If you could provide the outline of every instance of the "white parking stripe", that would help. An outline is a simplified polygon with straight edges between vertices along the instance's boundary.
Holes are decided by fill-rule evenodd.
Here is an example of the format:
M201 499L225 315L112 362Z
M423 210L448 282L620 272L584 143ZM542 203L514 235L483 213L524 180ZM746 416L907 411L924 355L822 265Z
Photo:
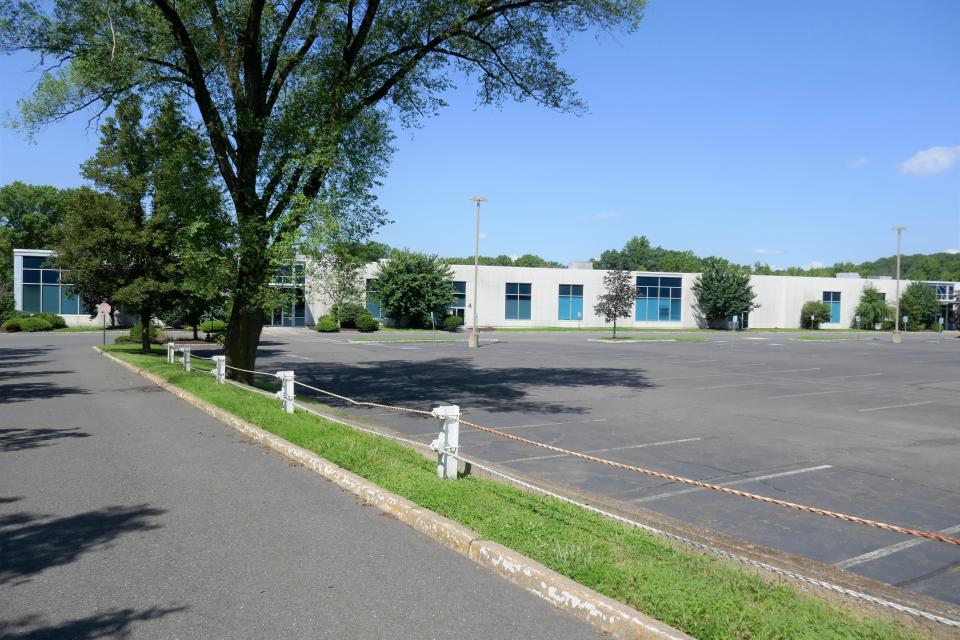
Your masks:
M716 389L740 387L761 385L768 384L776 384L782 382L781 380L760 380L751 382L732 384L716 385L700 387L695 388L695 390L703 390Z
M906 549L928 542L928 540L914 538L869 552L849 559L834 563L834 566L845 569L855 566L877 559L882 558ZM960 525L956 525L939 531L939 534L948 535L960 532Z
M812 367L814 368L793 369L787 370L767 371L761 372L757 372L751 375L759 375L781 373L801 372L816 371L821 370L821 367Z
M591 454L598 453L650 447L698 441L703 439L699 437L689 438L651 443L647 443L617 447L589 450L584 452ZM501 461L498 464L507 464L520 462L542 460L559 458L576 459L565 454L554 454L550 455L517 458Z
M838 390L793 394L770 396L766 399L779 399L794 398L810 396L815 396L848 392L847 388L842 390Z
M812 467L748 478L724 483L716 483L720 486L732 486L804 473L832 468L832 465L821 465ZM644 503L666 498L707 490L699 487L684 489L655 495L647 497L629 500L633 503Z
M882 372L880 373L855 374L847 375L833 376L822 378L820 378L826 380L835 379L841 379L861 377L872 377L885 375Z
M909 403L897 405L858 409L857 412L869 412L883 410L900 408L918 406L932 403L935 401L923 401L921 402Z
M495 427L498 430L504 431L549 426L555 426L571 424L607 422L607 419L590 419L588 420L580 420L564 422L539 423L513 426Z

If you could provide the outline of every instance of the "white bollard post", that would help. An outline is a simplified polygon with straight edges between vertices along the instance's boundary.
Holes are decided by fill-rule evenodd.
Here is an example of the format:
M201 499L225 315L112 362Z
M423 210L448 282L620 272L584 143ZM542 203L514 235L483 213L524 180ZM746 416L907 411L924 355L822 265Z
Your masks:
M457 479L458 469L458 460L455 456L459 451L459 434L460 408L456 405L436 407L431 413L442 421L441 431L437 439L432 442L431 446L438 454L437 469L438 477L442 479Z
M294 413L294 371L280 371L275 374L282 382L281 390L276 393L277 397L282 400L284 411L289 414Z
M212 359L215 365L215 370L216 382L222 384L225 382L225 356L221 355L213 356Z
M190 361L191 353L191 348L188 346L180 348L183 353L183 357L182 361L183 363L183 367L185 371L191 371L191 359Z
M175 342L166 342L167 352L167 364L173 364L175 359Z

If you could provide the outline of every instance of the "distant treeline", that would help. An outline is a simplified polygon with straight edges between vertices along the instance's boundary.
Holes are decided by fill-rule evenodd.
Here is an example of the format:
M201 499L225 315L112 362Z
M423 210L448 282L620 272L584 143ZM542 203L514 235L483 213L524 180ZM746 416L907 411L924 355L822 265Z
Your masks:
M525 254L514 259L506 255L500 255L495 257L487 256L479 256L479 265L490 266L538 267L557 268L566 268L565 264L559 262L547 260L536 255L530 254ZM463 258L441 258L441 262L451 265L470 265L474 264L474 256Z
M628 241L621 250L611 249L602 252L599 259L594 262L594 269L621 268L632 271L677 272L701 272L706 263L712 261L727 261L721 258L698 256L691 251L679 251L652 245L645 236L636 236ZM830 266L810 268L791 267L784 269L775 269L759 262L752 265L738 265L745 271L759 275L780 275L832 277L841 272L856 272L865 277L882 276L896 276L896 256L892 256L857 264L843 261ZM901 256L901 274L904 279L915 280L935 280L960 281L960 254L942 252L928 255L918 254Z

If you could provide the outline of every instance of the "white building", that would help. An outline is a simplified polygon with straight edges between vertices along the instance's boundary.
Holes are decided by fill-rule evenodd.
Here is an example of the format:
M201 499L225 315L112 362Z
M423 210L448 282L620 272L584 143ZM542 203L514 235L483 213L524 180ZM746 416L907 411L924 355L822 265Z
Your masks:
M604 291L602 280L605 272L574 263L573 268L479 267L479 287L477 291L478 325L482 327L602 327L605 323L592 311L598 297ZM888 278L861 278L855 274L840 274L834 278L783 276L751 276L759 307L740 320L744 326L756 328L799 328L801 308L806 301L817 300L831 304L832 318L827 328L847 328L853 326L856 308L865 287L872 286L880 290L891 304L896 299L896 282ZM69 273L49 266L50 251L14 249L14 292L16 309L32 312L51 311L64 317L70 327L97 323L88 306L71 291ZM691 287L699 274L633 272L632 276L637 287L637 300L632 318L618 321L618 326L645 328L696 328L703 325ZM329 312L330 305L308 269L300 262L280 271L271 286L289 291L289 301L267 316L267 326L307 326ZM455 264L452 268L457 301L450 311L465 318L466 325L473 324L474 266ZM960 282L930 282L937 292L948 329L957 327L957 293ZM367 305L375 317L384 318L371 287L379 265L371 262L364 273L368 286ZM901 281L901 293L910 283Z

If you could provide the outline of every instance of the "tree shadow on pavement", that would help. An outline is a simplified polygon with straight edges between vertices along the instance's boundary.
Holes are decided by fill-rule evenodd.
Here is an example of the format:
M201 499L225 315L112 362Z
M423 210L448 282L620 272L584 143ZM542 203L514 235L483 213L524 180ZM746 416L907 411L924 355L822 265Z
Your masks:
M0 368L11 368L27 366L41 362L48 362L50 359L38 357L48 354L52 347L37 347L35 348L0 348Z
M63 639L78 640L93 640L105 638L121 639L130 637L134 623L151 621L190 609L186 606L165 608L153 607L139 611L130 608L109 610L85 617L52 624L45 623L40 616L34 615L24 616L15 620L0 621L0 640L59 640Z
M543 367L477 368L467 361L454 358L444 358L427 362L395 360L356 364L331 363L315 364L298 364L296 370L297 380L356 399L400 406L438 402L456 403L465 408L482 409L493 412L557 414L584 414L587 409L573 405L579 389L590 387L610 389L610 393L636 392L655 387L647 380L643 369L606 367L598 368ZM561 391L564 403L528 399L534 388L553 388Z
M89 433L81 431L75 428L65 429L43 428L0 428L0 452L9 452L46 446L51 445L52 441L67 438L84 438L91 437Z
M54 517L23 512L0 516L0 584L21 583L49 568L65 565L74 561L81 555L98 549L127 533L152 530L161 527L151 520L166 511L144 505L127 507L115 506L64 517Z
M47 399L77 394L85 394L89 392L81 387L59 385L54 383L42 382L6 382L0 385L0 404L26 401L38 399Z

